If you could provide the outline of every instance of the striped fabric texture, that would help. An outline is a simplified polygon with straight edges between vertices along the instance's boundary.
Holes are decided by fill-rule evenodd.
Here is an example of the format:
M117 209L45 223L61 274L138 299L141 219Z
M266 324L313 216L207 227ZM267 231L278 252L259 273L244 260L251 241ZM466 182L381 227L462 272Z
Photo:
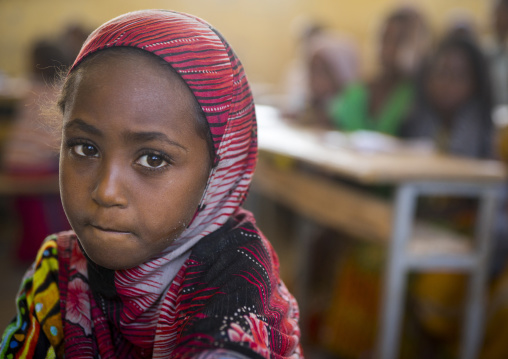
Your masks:
M217 31L203 20L187 14L160 10L144 10L123 15L104 24L89 36L70 71L74 71L88 55L113 47L135 47L152 53L162 58L175 69L192 91L207 118L214 144L216 163L210 174L205 192L192 222L177 240L160 256L134 268L113 272L104 271L87 262L74 235L59 236L58 245L60 270L59 283L66 356L74 358L97 357L105 358L150 357L156 358L189 357L204 350L241 348L248 357L300 357L297 304L279 279L277 259L269 243L251 222L234 228L235 237L256 241L256 254L246 257L240 248L241 240L223 252L233 254L235 273L228 276L229 267L218 257L222 269L216 272L210 270L219 268L204 257L195 257L193 248L204 238L213 238L218 244L225 239L218 235L229 221L244 223L246 214L241 208L248 191L257 158L257 131L254 103L243 67L231 47ZM97 278L114 287L113 295L92 287ZM238 323L228 319L229 310L242 314ZM206 291L210 297L198 303L192 301L201 295L199 291ZM218 295L226 296L220 305L211 300ZM218 286L211 288L206 283L213 277ZM193 275L198 275L200 282L188 282ZM179 307L186 299L189 305L185 310ZM247 297L242 299L236 292L239 288ZM217 324L213 320L224 320L225 315L227 322ZM244 280L238 281L238 273L243 273ZM215 250L213 242L206 253ZM231 302L228 295L234 295L236 300ZM198 266L200 275L191 269ZM264 267L263 275L255 273ZM217 310L210 310L210 302ZM246 304L237 308L239 302Z

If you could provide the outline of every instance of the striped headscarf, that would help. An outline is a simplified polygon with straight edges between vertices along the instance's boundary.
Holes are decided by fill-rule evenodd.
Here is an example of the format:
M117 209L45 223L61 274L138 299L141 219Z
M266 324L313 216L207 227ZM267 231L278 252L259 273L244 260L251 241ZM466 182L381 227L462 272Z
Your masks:
M217 30L203 20L191 15L161 10L143 10L129 13L108 21L93 32L86 41L71 68L71 73L88 56L98 51L113 47L135 47L152 53L162 58L172 66L183 79L194 95L206 116L212 135L216 159L216 165L210 175L207 188L199 208L199 212L188 229L177 242L178 247L177 254L182 253L192 245L181 246L183 242L192 242L220 227L245 199L255 166L257 151L257 131L253 99L243 67L233 50Z
M130 340L128 333L135 332L137 338L144 337L138 333L146 332L145 338L153 338L160 313L169 285L189 255L190 250L199 240L223 226L229 218L241 212L240 207L246 197L255 166L257 155L257 130L254 103L242 65L229 45L217 31L203 20L190 15L165 10L144 10L126 14L105 23L92 33L84 44L70 72L74 71L88 55L113 47L135 47L152 53L160 57L173 67L189 87L205 114L212 136L216 159L200 204L191 223L176 241L160 256L134 268L113 272L116 291L122 300L122 310L119 315L120 331ZM65 274L68 284L60 285L63 298L69 298L68 292L82 286L81 276L88 277L86 266L79 265L79 249L75 248L65 254L60 251L62 258L70 263L69 273ZM67 330L72 330L72 321L64 316L75 311L73 300L63 299L64 319ZM90 328L83 328L86 335L96 320L93 310L89 322ZM87 320L81 320L80 327L86 326ZM100 327L95 326L96 336ZM89 289L84 286L83 295Z

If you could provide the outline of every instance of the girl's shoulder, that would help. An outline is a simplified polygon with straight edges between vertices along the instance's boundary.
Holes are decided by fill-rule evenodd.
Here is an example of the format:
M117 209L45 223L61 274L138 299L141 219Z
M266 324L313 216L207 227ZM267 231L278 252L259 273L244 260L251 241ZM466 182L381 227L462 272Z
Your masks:
M80 273L86 276L86 258L81 249L76 235L74 231L65 231L48 236L44 241L38 253L34 266L35 270L33 274L35 281L38 277L42 280L44 276L51 272L55 277L55 282L65 281L70 274L71 271ZM45 267L45 271L40 269Z
M58 235L51 235L46 238L39 249L35 262L26 273L22 281L19 293L16 299L17 315L5 330L0 347L0 358L19 357L20 353L34 353L32 357L63 357L63 328L60 311L60 295L58 287L59 275L58 246Z
M44 253L48 253L49 251L57 255L60 251L64 251L65 249L70 248L77 244L77 238L75 233L71 230L52 234L45 238L39 250L38 254L36 258L36 262L44 257Z
M251 282L245 282L241 279L246 273L250 273L258 277L258 284L268 288L273 287L280 281L278 257L271 244L257 227L251 214L244 211L240 216L233 217L220 229L202 239L193 249L187 261L188 267L192 267L190 273L200 273L198 276L203 278L202 285L207 287L212 283L217 288L222 287L226 293L228 289L235 291L238 284L245 289L250 286ZM257 286L253 285L251 289L256 292ZM238 281L242 282L241 286Z
M278 259L270 243L257 228L253 219L248 213L244 212L235 217L218 230L202 239L194 248L186 263L185 273L181 279L182 294L177 302L180 307L179 315L183 323L179 343L173 354L195 351L198 347L213 349L222 348L254 358L274 356L299 357L298 305L279 277Z
M216 265L218 261L222 263L227 259L238 261L241 258L246 258L240 254L247 249L254 250L263 255L256 257L256 261L265 256L270 256L274 253L270 244L256 226L252 215L247 212L243 212L240 216L232 217L227 223L217 230L200 240L192 250L191 258L195 261L203 264Z

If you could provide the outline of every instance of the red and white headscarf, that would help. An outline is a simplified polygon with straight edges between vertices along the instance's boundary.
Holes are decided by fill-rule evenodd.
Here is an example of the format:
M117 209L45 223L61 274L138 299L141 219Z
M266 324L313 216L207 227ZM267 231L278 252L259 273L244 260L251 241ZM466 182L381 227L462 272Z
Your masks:
M165 283L169 274L162 270L166 265L186 252L203 237L219 228L239 209L247 194L255 166L257 153L257 133L254 103L243 67L228 43L213 27L201 19L187 14L161 10L146 10L129 13L108 21L93 32L86 41L70 71L78 67L81 61L91 54L112 47L135 47L152 53L162 58L176 70L194 94L206 117L212 134L217 165L212 169L203 197L191 224L174 243L169 247L164 255L132 269L117 272L118 284L131 287L135 278L141 279L138 285L140 290L159 292L160 288L146 285L144 280L148 275L151 282ZM153 276L165 278L157 279Z
M122 300L124 310L119 315L121 330L126 337L129 332L155 332L162 302L171 283L189 254L190 250L199 240L223 226L228 219L240 211L240 206L246 197L255 166L257 155L257 130L254 103L242 65L229 45L219 33L205 21L190 15L165 10L145 10L126 14L107 22L94 31L84 44L72 68L71 73L88 55L113 47L135 47L152 53L167 61L183 79L194 95L206 116L212 135L216 159L216 164L211 171L203 197L192 222L176 241L160 256L134 268L113 272L116 291ZM65 298L64 320L77 323L84 329L85 335L89 334L95 321L93 310L84 303L83 316L66 318L76 313L76 301L71 300L71 295L86 295L89 286L80 278L87 277L86 265L77 245L59 243L59 256L69 264L69 272L62 274L69 281L63 290ZM85 317L90 309L92 317Z

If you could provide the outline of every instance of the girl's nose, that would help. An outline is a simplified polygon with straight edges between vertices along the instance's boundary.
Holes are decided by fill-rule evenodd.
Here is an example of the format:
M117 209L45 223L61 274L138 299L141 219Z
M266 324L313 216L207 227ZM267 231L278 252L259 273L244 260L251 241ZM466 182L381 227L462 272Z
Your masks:
M126 207L127 203L127 199L125 195L123 180L126 177L122 174L121 167L117 164L108 163L106 160L101 167L98 177L91 195L94 201L101 206L106 207Z

